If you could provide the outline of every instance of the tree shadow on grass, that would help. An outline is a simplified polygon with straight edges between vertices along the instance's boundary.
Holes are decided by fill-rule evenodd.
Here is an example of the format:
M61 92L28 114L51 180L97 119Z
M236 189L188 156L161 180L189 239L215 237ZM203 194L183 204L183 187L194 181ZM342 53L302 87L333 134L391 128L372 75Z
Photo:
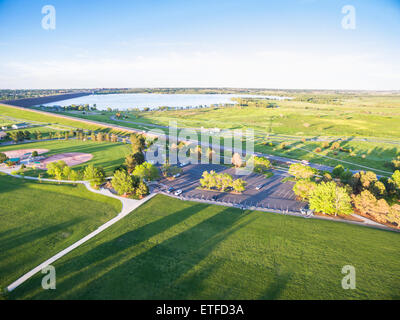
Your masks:
M38 290L34 298L55 298L54 293L60 298L73 299L129 299L184 298L190 294L189 285L179 285L180 278L194 268L211 253L214 248L230 235L251 221L240 223L243 215L239 209L225 209L199 222L193 226L182 231L175 225L190 223L187 219L196 215L202 215L201 211L206 209L207 205L197 204L188 208L176 212L134 230L125 233L109 241L99 245L80 256L68 260L57 268L59 274L65 274L66 278L57 283L57 292L49 293ZM38 286L32 280L30 284L18 290L19 295L29 292L29 287ZM171 237L163 241L164 235L159 235L166 231Z

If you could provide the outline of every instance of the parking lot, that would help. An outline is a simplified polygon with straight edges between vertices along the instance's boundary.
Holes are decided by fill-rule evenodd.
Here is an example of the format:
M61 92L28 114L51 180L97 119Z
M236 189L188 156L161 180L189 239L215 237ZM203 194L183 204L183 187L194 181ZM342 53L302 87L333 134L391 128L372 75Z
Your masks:
M185 166L181 175L174 180L168 180L164 178L160 181L159 186L160 191L166 192L169 188L173 188L172 194L178 190L182 190L182 194L179 196L189 199L213 200L214 201L248 207L249 206L279 210L298 211L306 206L306 203L297 201L294 193L292 190L293 186L293 182L287 182L283 183L282 180L285 176L278 172L274 172L274 176L267 178L262 175L253 173L249 175L235 175L235 169L220 165L212 164L202 164L194 165L190 164ZM204 171L210 171L213 170L220 173L227 173L233 176L234 179L240 178L246 180L247 184L246 189L242 194L225 193L198 189L199 181ZM258 185L262 185L261 190L255 190Z

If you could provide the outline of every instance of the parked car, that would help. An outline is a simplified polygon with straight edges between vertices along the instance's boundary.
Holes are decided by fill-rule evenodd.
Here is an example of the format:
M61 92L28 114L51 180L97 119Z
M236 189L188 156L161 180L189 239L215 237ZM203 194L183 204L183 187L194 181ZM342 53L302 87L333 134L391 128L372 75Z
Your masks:
M213 195L212 198L213 201L216 201L218 199L218 195Z
M178 189L180 190L178 190L174 193L176 197L177 196L178 196L182 194L182 190Z
M177 178L181 176L181 173L178 173L176 174L172 177Z
M256 190L260 190L263 186L263 184L258 185L256 186Z
M174 189L173 187L169 187L167 190L167 193L170 193L175 190Z

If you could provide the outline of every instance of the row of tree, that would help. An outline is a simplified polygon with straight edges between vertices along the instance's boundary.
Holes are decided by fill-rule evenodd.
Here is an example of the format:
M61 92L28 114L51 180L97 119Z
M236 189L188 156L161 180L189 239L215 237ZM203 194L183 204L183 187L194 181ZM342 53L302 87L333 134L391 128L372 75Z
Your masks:
M368 216L379 222L395 224L394 225L400 228L400 205L398 204L400 197L400 170L395 171L391 177L382 177L378 179L375 173L370 171L361 171L354 174L350 171L345 169L340 165L334 168L333 173L325 172L320 172L313 168L300 164L294 164L289 168L289 173L295 177L296 182L293 188L294 192L301 200L309 202L310 209L326 214L337 215L347 215L356 212L362 215Z
M144 136L139 134L131 134L129 139L131 143L131 153L126 156L125 159L124 164L117 168L111 181L111 184L114 190L120 195L131 197L136 196L140 198L148 194L149 190L146 182L160 178L159 169L150 163L145 161L144 151L146 147L146 140Z
M75 181L82 179L90 182L90 185L95 188L99 188L101 184L105 183L105 178L106 178L104 169L100 167L96 167L92 164L90 164L81 171L75 170L69 167L64 161L60 160L61 161L53 162L47 164L47 174L51 176L60 181L64 179L66 180Z
M236 192L240 193L244 191L247 183L242 179L238 179L234 180L230 174L224 173L219 174L212 170L213 171L207 172L209 171L204 171L200 180L201 187L210 190L218 190L222 192L233 190Z

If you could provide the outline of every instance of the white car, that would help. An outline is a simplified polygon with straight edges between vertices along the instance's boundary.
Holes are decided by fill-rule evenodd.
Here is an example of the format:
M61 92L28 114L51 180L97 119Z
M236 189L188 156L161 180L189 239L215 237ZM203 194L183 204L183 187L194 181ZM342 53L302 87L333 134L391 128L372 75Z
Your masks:
M256 190L260 190L263 186L263 184L259 184L261 185L256 186Z
M177 197L178 196L182 194L182 190L178 189L180 190L178 190L174 193Z
M176 174L172 177L177 178L181 176L181 174L179 173Z

